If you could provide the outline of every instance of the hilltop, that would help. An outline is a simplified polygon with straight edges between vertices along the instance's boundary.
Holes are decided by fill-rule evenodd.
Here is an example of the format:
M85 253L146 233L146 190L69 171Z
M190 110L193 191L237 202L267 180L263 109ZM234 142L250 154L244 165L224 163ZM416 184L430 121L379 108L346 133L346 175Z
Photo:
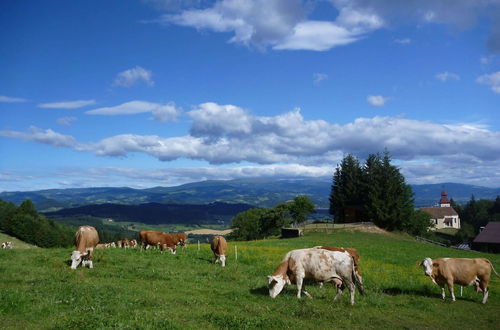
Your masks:
M171 187L157 187L145 189L136 189L125 187L107 187L87 188L55 189L21 192L0 192L0 199L18 204L27 199L31 199L36 205L38 210L46 212L67 208L96 204L112 203L116 204L133 205L151 203L174 204L205 204L217 202L248 204L257 207L272 207L279 203L292 199L298 195L305 194L320 208L325 209L329 207L329 197L331 186L331 180L276 180L254 179L242 179L238 180L217 180L197 182ZM491 188L455 183L443 183L439 184L412 185L415 201L417 207L434 205L439 199L441 189L447 190L449 197L460 203L467 202L473 194L478 199L493 199L500 194L500 188Z

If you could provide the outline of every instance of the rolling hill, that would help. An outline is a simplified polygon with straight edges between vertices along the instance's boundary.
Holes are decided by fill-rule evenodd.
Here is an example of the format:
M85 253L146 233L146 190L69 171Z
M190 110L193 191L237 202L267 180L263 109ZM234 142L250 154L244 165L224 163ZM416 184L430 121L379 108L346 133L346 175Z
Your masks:
M296 196L302 194L306 195L320 208L328 208L331 185L331 180L285 180L243 179L242 180L212 181L205 181L192 183L171 187L157 187L146 189L136 189L125 187L78 188L68 189L56 189L21 192L0 192L0 199L18 204L27 199L31 199L36 205L38 210L45 212L93 204L111 203L115 204L134 205L150 203L175 204L204 204L218 202L249 204L258 207L272 207L279 203L292 199ZM441 189L447 190L449 197L460 203L467 202L473 194L476 199L493 199L500 194L500 188L490 188L470 185L451 183L440 183L442 184L411 185L415 195L415 206L419 207L434 205L439 200Z

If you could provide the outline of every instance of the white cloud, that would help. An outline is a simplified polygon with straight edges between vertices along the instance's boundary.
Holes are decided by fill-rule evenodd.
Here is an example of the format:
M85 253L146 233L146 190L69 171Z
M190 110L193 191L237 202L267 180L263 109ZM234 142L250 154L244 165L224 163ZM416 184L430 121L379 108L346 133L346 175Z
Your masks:
M143 82L149 86L153 86L154 82L152 78L152 72L143 68L139 66L124 71L119 73L115 79L113 85L116 86L126 87L127 88L132 86L139 82Z
M460 76L458 74L452 73L446 71L446 72L439 73L435 75L435 78L443 82L445 82L449 80L460 80Z
M322 21L313 21L309 17L317 3L313 1L285 0L257 0L253 1L231 0L218 0L202 9L187 8L173 14L163 15L157 22L168 24L173 24L217 32L232 33L231 42L262 48L271 47L278 50L308 50L323 51L360 40L371 32L388 26L414 24L446 24L462 30L474 27L482 16L492 20L491 27L492 31L487 44L491 51L500 53L500 2L496 0L456 0L450 6L450 0L435 0L431 1L413 0L400 1L388 0L330 0L329 2L339 13L335 19ZM410 43L410 38L398 40L403 44ZM170 4L176 1L165 1Z
M0 131L0 136L15 138L67 147L84 152L89 152L102 156L124 157L132 153L144 153L165 162L185 158L208 162L212 164L227 164L245 162L264 165L281 164L297 164L305 166L331 166L339 161L345 153L351 153L363 158L372 153L382 151L387 148L394 158L406 162L428 158L440 163L446 163L460 159L481 164L500 162L500 132L491 131L484 127L467 124L445 125L421 121L390 117L357 118L354 122L342 125L319 120L305 120L298 109L277 116L267 117L256 116L243 109L233 105L220 105L213 103L205 103L188 113L193 122L190 135L169 137L154 135L123 134L113 136L94 142L78 142L72 137L49 130L31 128L29 132ZM236 125L231 123L236 116L240 118Z
M37 105L38 107L43 108L64 109L74 109L96 104L96 100L77 100L75 101L64 101L48 103L42 103Z
M31 126L28 132L21 132L8 130L4 130L0 131L0 136L12 138L19 139L27 141L32 141L50 145L58 147L76 147L77 143L75 139L71 136L61 134L56 132L51 129L41 129L35 126Z
M313 76L313 81L314 85L318 85L323 81L327 79L328 79L328 75L323 73L314 73Z
M91 110L85 112L86 114L95 115L127 115L143 113L152 113L155 120L163 122L174 120L179 116L182 110L178 108L176 108L175 103L171 102L166 104L161 104L135 100L111 107L104 107Z
M478 77L476 81L481 84L489 85L491 89L494 93L500 94L500 71L494 73L482 75L483 76Z
M147 154L161 161L172 161L185 158L211 163L210 167L168 169L153 171L150 177L151 182L158 182L162 176L172 176L171 184L203 178L224 179L244 177L281 177L292 176L314 177L331 176L331 167L337 165L345 154L352 153L364 160L368 154L388 149L409 182L416 183L455 181L486 185L500 184L498 169L500 165L500 132L490 130L486 127L469 124L444 125L430 122L390 117L359 118L352 122L342 125L319 120L305 120L298 109L277 116L265 117L256 116L237 106L205 103L188 113L192 120L191 135L168 137L153 135L121 134L93 142L76 141L72 136L61 134L49 129L45 130L32 126L28 132L0 131L0 136L48 144L58 147L67 147L82 152L89 152L100 156L123 157L133 153ZM231 127L230 120L220 120L224 116L231 118L240 115L242 124ZM137 185L145 183L140 181L141 172L133 172L121 176L137 176ZM251 165L234 165L240 162L247 162ZM116 185L117 179L109 184Z
M25 102L28 100L21 98L10 97L6 96L0 95L0 102L11 103L16 103Z
M371 105L376 107L380 107L385 105L389 100L389 99L390 98L379 95L369 95L367 98L367 102Z
M69 116L71 117L62 117L57 119L57 123L64 126L70 126L72 122L76 121L78 119L75 117Z

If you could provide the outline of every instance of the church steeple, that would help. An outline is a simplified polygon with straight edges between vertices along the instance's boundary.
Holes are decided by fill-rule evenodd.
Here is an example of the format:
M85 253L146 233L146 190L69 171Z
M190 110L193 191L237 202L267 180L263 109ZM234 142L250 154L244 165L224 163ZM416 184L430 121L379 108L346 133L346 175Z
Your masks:
M442 190L441 194L441 198L439 202L440 207L450 207L451 205L451 204L447 196L447 195L446 191Z

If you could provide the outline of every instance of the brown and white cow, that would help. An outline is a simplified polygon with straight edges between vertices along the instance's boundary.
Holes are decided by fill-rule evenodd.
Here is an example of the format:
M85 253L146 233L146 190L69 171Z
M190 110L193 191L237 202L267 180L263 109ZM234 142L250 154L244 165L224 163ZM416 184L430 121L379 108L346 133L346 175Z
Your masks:
M8 241L9 242L4 242L1 244L1 248L3 249L10 248L11 250L12 246L12 242Z
M302 291L307 297L312 298L310 294L304 289L303 284L304 279L310 279L319 282L332 282L337 289L337 293L333 300L336 301L341 294L344 286L348 288L350 292L351 304L354 304L355 286L354 281L358 280L355 274L353 258L347 252L331 251L323 249L312 248L308 249L303 249L293 250L287 253L282 261L271 276L268 276L269 292L270 296L274 298L281 292L285 284L289 284L296 283L298 291L296 297L301 298ZM362 283L358 284L362 287Z
M184 248L186 248L187 241L188 235L185 233L174 233L171 235L174 235L178 241L178 243L176 243Z
M454 288L454 284L458 284L462 286L468 286L473 285L478 292L483 292L482 304L486 304L489 293L488 286L492 269L498 277L500 277L489 260L484 258L442 258L436 259L426 258L416 264L423 267L425 275L430 277L434 283L441 287L442 294L442 298L445 299L445 290L444 286L447 285L452 297L452 301L455 301Z
M132 239L131 241L130 239L129 245L130 247L135 248L136 248L138 244L136 239Z
M347 252L353 259L355 272L354 275L358 277L357 281L355 281L356 286L357 284L358 289L363 296L365 294L363 286L359 286L358 283L362 283L362 277L360 269L360 256L357 250L353 248L334 247L330 246L317 246L314 248L325 249L330 251Z
M75 235L75 242L76 250L72 252L71 258L72 262L71 269L76 269L81 262L83 266L89 266L89 268L93 268L93 251L99 241L98 233L94 227L90 226L80 226Z
M213 262L217 263L220 262L222 267L225 267L225 265L227 254L227 243L224 237L220 236L216 235L218 236L214 236L211 242L211 249L213 252L215 257L215 261Z
M163 254L164 249L169 249L173 255L176 253L177 239L170 234L165 233L156 231L145 230L140 232L140 237L142 245L146 249L148 245L151 246L158 246Z

